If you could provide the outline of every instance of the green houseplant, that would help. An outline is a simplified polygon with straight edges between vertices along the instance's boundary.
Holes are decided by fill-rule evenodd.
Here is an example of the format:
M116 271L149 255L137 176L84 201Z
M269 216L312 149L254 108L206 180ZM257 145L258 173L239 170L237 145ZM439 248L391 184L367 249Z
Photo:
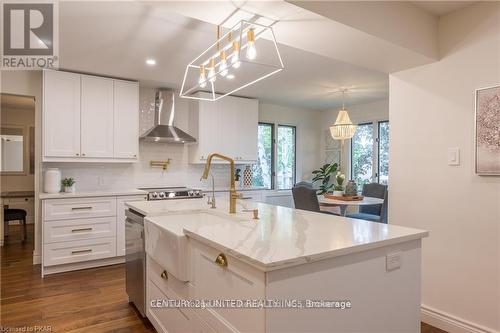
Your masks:
M327 164L323 165L320 169L315 170L312 172L314 176L312 180L313 182L320 181L322 182L320 186L319 187L318 194L322 194L327 193L334 187L334 184L330 183L331 175L335 172L336 172L338 168L338 164L337 163L333 163L331 164Z
M69 193L74 193L75 191L75 180L72 178L64 178L61 182L64 192Z

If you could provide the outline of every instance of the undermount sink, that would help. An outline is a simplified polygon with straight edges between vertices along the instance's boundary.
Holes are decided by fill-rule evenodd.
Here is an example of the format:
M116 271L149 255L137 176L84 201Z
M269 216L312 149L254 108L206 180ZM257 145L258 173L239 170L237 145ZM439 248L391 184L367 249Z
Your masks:
M146 253L159 264L170 274L182 281L189 281L189 249L187 237L183 232L184 227L194 228L200 224L205 225L209 223L236 223L233 219L222 217L218 215L204 212L199 212L195 213L173 214L166 216L146 217L145 229L146 243Z

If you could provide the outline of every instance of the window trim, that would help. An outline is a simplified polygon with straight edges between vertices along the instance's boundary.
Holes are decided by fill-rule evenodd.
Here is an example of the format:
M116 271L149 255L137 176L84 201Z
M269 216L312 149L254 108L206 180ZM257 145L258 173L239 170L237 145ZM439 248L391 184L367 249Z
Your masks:
M279 129L279 127L291 128L293 129L294 139L294 152L293 173L292 188L277 189L278 190L291 190L294 185L295 185L297 177L296 178L297 172L297 126L293 125L281 124L278 123L277 126L278 130L276 132L276 136L274 142L275 147L276 151L276 159L273 160L273 169L274 169L277 162L278 155L277 152L277 133ZM273 179L274 177L273 185L273 189L276 189L276 184L276 180L277 176L275 172L273 172Z

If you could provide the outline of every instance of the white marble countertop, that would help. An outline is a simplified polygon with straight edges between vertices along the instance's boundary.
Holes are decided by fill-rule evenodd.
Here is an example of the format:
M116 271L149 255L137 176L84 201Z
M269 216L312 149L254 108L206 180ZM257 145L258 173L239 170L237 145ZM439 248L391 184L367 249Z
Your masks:
M160 205L155 202L139 202L127 203L128 206L148 216L146 220L168 230L172 228L171 232L177 233L181 227L185 235L232 255L264 271L268 271L358 252L418 239L428 236L427 231L348 218L258 203L247 203L245 208L258 208L260 220L256 221L252 219L252 213L242 213L241 203L238 207L239 214L227 214L227 201L219 200L217 209L209 209L204 200L191 200L162 201ZM169 227L169 214L181 212L189 214L202 214L203 218L187 219Z
M39 198L43 200L48 199L54 199L73 198L92 197L115 196L140 195L147 194L147 192L142 190L134 189L123 189L121 190L106 190L84 191L78 191L74 193L66 193L62 192L56 193L40 193Z

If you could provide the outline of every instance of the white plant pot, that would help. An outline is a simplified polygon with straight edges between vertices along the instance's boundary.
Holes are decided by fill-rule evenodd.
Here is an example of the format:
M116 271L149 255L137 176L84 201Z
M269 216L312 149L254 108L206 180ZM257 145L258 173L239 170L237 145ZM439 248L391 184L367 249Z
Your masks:
M75 185L77 184L74 184L70 187L64 187L64 192L67 193L75 193L76 187Z
M333 191L333 195L336 196L343 196L344 192L345 191Z

